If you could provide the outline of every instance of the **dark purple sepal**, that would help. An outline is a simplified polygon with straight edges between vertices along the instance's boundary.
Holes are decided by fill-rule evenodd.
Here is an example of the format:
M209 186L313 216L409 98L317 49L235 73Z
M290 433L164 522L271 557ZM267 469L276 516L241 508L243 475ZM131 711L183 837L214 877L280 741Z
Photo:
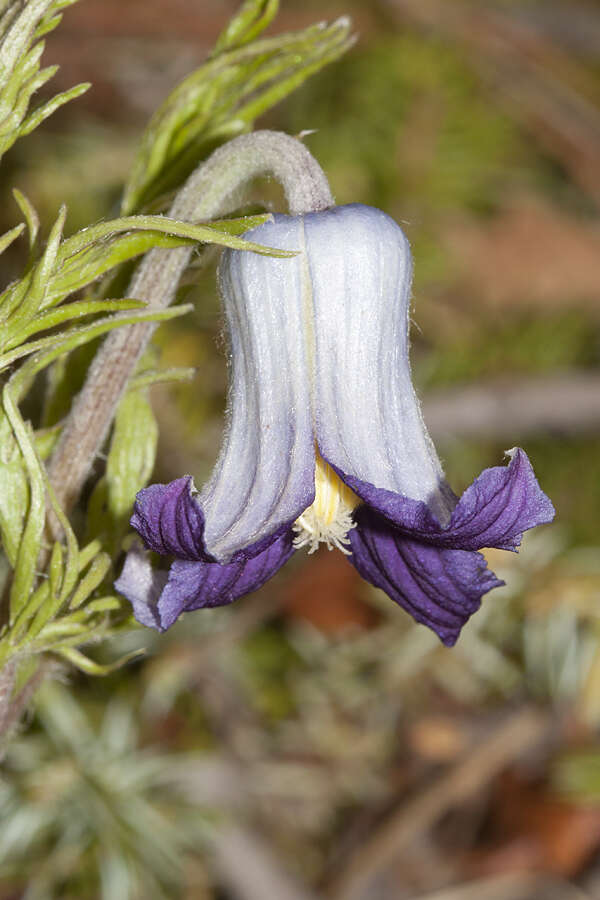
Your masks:
M213 560L204 545L204 518L202 510L192 493L192 476L185 476L166 484L155 484L138 491L130 524L139 534L148 548L162 555L172 555L184 560Z
M509 451L510 460L509 465L485 469L464 492L454 508L449 523L445 526L441 525L426 503L371 485L337 470L341 478L364 502L394 524L409 537L440 547L458 550L478 550L486 546L515 551L520 544L523 532L538 525L550 522L554 517L554 509L551 502L541 489L525 452L519 448Z
M137 494L130 523L140 536L148 548L161 555L174 556L181 560L217 563L216 558L207 551L204 541L205 520L202 508L193 492L193 481L191 476L184 476L167 484L155 484L141 490ZM274 532L236 552L228 562L250 559L261 554L279 538L289 533L292 522L283 524Z
M226 605L244 595L256 590L275 574L293 553L293 534L289 529L286 534L278 536L261 552L249 558L241 558L239 554L234 561L224 564L176 559L172 564L167 577L161 572L148 573L149 562L146 558L142 561L130 551L122 573L115 586L132 604L135 617L141 624L148 625L162 632L169 628L183 612Z
M384 591L417 621L431 628L445 645L452 646L458 638L462 628L471 615L479 608L483 594L503 584L487 567L486 561L480 553L434 546L408 537L383 517L366 506L360 506L355 513L356 527L349 532L351 551L350 560L364 579Z

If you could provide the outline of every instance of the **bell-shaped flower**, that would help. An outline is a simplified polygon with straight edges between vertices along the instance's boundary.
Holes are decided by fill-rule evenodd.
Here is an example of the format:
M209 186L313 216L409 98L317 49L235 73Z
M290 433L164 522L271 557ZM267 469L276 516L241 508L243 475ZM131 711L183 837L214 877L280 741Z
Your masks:
M131 523L149 549L173 559L169 572L154 573L145 554L133 550L115 587L130 600L138 621L164 631L185 611L226 604L264 584L299 547L314 551L320 543L340 549L368 582L382 589L415 618L433 629L444 643L451 646L487 591L501 584L478 551L485 546L516 550L524 530L553 519L553 506L540 488L524 451L510 450L508 466L486 469L458 499L449 487L425 426L411 380L408 339L411 262L409 245L400 227L382 211L356 204L295 216L278 215L247 235L269 247L300 251L294 258L274 258L241 251L225 251L218 275L230 338L231 369L226 428L221 452L210 480L198 493L190 476L146 488L138 494Z

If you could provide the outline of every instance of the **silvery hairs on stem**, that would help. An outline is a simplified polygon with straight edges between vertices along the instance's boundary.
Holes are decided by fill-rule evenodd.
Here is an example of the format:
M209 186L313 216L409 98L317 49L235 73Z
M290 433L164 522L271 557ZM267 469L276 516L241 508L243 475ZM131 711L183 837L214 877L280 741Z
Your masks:
M172 218L197 223L229 214L237 207L240 189L257 176L270 175L281 183L291 216L326 209L335 204L326 177L315 159L300 141L281 132L264 130L238 137L219 148L193 172L177 195L168 215ZM105 441L121 397L156 327L155 322L120 327L108 336L94 358L83 387L75 400L49 465L49 475L58 499L66 512L75 504L96 457ZM149 310L166 308L173 302L180 279L188 264L194 248L187 246L173 249L154 249L146 254L134 275L126 295L146 302Z

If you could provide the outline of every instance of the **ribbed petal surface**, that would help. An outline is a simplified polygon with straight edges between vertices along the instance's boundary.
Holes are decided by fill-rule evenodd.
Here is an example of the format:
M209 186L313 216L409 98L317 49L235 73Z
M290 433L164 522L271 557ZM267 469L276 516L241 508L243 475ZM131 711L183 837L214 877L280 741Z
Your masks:
M185 560L211 560L204 544L204 518L202 510L193 494L193 482L191 476L185 476L167 484L154 484L138 492L130 523L143 539L147 547L162 555L173 555Z
M392 492L383 490L340 472L341 477L364 502L379 512L408 536L441 547L466 550L478 550L486 546L515 551L520 544L523 531L554 520L553 504L540 488L526 453L518 447L508 452L510 459L509 465L485 469L465 491L455 506L449 523L441 525L426 504Z
M191 476L184 476L167 484L156 484L138 491L130 524L138 533L148 548L162 555L171 555L183 560L194 561L217 562L206 550L204 539L204 517ZM243 560L255 557L289 531L292 521L282 525L275 531L244 547L231 556L233 560Z
M316 377L314 397L317 442L324 458L340 470L364 482L428 503L440 518L449 518L453 499L444 484L441 466L425 427L412 385L408 354L408 323L411 277L411 258L408 243L400 227L382 211L356 204L304 216L306 245L313 292Z
M227 605L240 597L257 589L273 576L293 553L292 532L288 532L280 536L261 552L250 558L241 558L226 564L180 560L175 560L171 566L169 573L153 571L147 556L137 548L128 554L122 573L115 586L132 604L135 617L141 624L163 631L170 627L184 611Z
M503 584L487 567L485 559L480 553L436 547L408 538L381 516L364 505L358 509L355 515L357 527L349 533L352 554L349 558L363 578L384 591L416 620L434 630L444 644L451 646L455 643L465 622L479 608L482 594Z
M231 345L231 366L227 421L224 442L215 470L199 499L205 518L205 543L209 553L225 563L238 550L267 537L295 519L311 503L314 496L314 442L310 405L310 380L305 341L310 295L304 256L283 259L261 256L250 252L226 251L221 262L219 279ZM302 219L278 215L275 220L247 233L252 240L280 249L303 250Z

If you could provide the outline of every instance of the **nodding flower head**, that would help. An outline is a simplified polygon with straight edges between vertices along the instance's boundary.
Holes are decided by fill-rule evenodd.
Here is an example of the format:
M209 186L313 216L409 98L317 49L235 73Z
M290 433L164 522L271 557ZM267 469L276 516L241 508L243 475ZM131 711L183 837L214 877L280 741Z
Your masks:
M225 437L211 480L198 492L189 476L139 491L131 523L149 549L173 558L169 572L153 572L144 553L132 550L115 587L131 601L138 621L164 631L185 611L226 604L264 584L298 548L314 551L320 543L342 551L367 581L380 588L414 617L434 630L445 644L452 645L487 591L501 584L477 550L487 546L515 551L525 530L553 519L553 506L540 488L524 451L508 450L509 465L485 470L458 499L449 487L423 421L410 376L408 341L411 258L407 240L398 225L380 210L356 204L295 216L278 215L247 235L270 247L299 251L294 258L274 258L241 251L226 251L220 264L219 279L229 333L232 362Z

